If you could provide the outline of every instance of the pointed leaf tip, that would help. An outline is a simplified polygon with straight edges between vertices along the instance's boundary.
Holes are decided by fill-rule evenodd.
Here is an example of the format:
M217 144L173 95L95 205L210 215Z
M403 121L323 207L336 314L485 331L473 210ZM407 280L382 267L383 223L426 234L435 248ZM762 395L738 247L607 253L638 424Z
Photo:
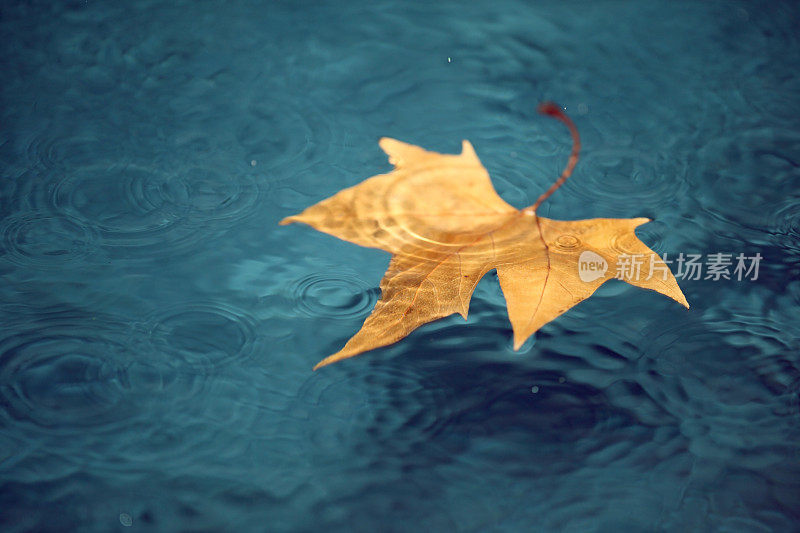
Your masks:
M315 371L336 361L330 361L331 357L332 356L330 356L323 359L316 363L312 369L314 371Z
M410 165L431 155L432 153L418 146L387 137L382 137L379 141L380 148L389 156L389 162L397 167Z
M356 354L348 355L343 355L341 350L334 354L328 356L318 362L313 368L314 371L325 366L332 364L344 359L351 357Z
M676 292L664 293L668 296L683 306L688 310L690 309L690 305L689 305L688 301L678 285L676 280L675 283L677 290Z
M521 334L517 334L515 331L514 338L513 347L514 351L518 351L522 346L530 337L533 333L533 332L525 336Z
M476 161L480 161L471 143L467 140L462 140L462 146L461 157L472 159Z

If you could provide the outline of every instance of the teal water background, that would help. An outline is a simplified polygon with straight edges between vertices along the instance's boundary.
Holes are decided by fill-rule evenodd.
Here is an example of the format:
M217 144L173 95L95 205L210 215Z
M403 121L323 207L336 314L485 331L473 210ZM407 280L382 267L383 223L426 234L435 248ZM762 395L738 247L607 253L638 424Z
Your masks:
M408 2L96 1L0 1L0 530L11 531L649 531L798 531L800 520L800 204L800 10L796 2ZM502 197L517 208L530 205L558 175L570 151L564 126L534 112L542 100L556 100L573 117L583 137L583 155L573 176L541 209L548 218L651 217L637 235L660 254L760 253L758 280L679 280L691 311L660 295L615 282L544 328L517 353L511 348L511 331L495 274L489 274L476 290L467 324L456 315L420 329L402 342L311 373L314 363L343 346L373 307L389 254L357 247L302 226L278 227L278 220L390 167L376 140L388 135L441 152L458 152L462 138L471 140Z

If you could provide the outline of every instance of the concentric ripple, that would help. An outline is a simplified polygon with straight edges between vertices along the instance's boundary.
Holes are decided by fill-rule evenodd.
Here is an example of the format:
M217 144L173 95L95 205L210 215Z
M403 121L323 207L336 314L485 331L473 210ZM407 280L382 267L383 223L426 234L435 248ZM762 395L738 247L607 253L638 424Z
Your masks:
M259 188L253 179L245 174L226 175L208 168L196 167L177 173L149 167L130 164L110 168L84 167L68 175L56 184L51 194L51 202L56 211L65 213L87 225L97 228L106 246L149 255L173 253L177 249L190 248L208 237L207 221L230 222L239 219L253 212L259 197Z
M582 170L581 179L575 182L567 181L565 187L570 188L569 192L593 204L597 204L597 210L612 216L638 216L661 210L683 194L687 185L681 175L676 175L676 164L662 155L647 154L633 149L609 149L607 150L587 150L580 163Z
M231 221L241 219L253 211L259 199L259 186L253 177L244 173L228 174L206 167L195 167L185 172L180 180L182 184L186 187L190 218L201 220L219 220Z
M162 240L168 230L185 220L189 209L189 186L180 179L161 173L155 169L131 165L113 167L105 171L99 168L85 167L67 176L58 183L52 193L52 201L55 208L97 226L109 243L124 246L147 245Z
M0 235L2 235L3 251L6 258L16 264L44 269L57 269L67 263L79 260L93 253L99 245L99 235L92 227L81 220L67 215L50 214L43 212L25 212L0 220Z
M87 136L80 135L73 132L57 132L43 127L36 135L29 138L21 139L24 144L24 162L31 167L42 167L49 170L66 170L85 165L97 164L98 155L107 153L108 144L95 135Z
M71 433L111 428L133 414L133 406L128 401L127 378L124 364L129 355L124 345L100 334L104 331L96 325L58 321L41 323L40 329L7 337L0 341L0 398L2 402L2 415L19 423L45 429L49 432Z
M175 396L177 387L172 387L159 396L148 406L147 417L139 417L128 425L126 438L117 442L115 446L104 450L102 456L96 459L108 470L128 471L154 464L168 464L172 472L194 472L199 462L210 464L222 457L240 457L252 443L252 434L263 428L258 419L260 406L257 389L248 381L239 381L229 376L224 379L203 379L202 394ZM234 462L225 464L225 470L232 475L245 475L246 466ZM283 436L287 429L267 428ZM192 377L184 372L184 377Z
M800 106L795 96L800 86L796 77L779 74L775 71L770 71L762 65L751 65L747 68L741 70L741 75L736 82L740 91L748 106L751 106L775 123L788 125L794 127L796 123L794 119L800 111Z
M254 319L244 312L221 303L211 302L203 302L175 306L160 310L152 316L143 324L137 326L137 330L145 332L150 349L158 352L163 357L199 371L208 371L248 357L252 354L258 337Z
M800 201L795 200L786 202L775 210L770 222L770 231L783 247L791 251L795 255L800 255Z
M332 455L337 456L343 447L359 449L368 458L373 455L372 451L375 447L390 448L399 456L428 441L448 419L449 403L445 397L447 386L437 386L435 377L426 376L423 368L418 365L383 363L372 365L367 373L342 367L335 376L328 375L325 380L311 376L296 397L298 402L291 411L310 420L303 426L307 432L301 439L309 457Z
M310 274L298 280L289 287L290 297L295 304L297 311L307 316L341 319L345 320L366 315L374 306L378 297L378 289L371 287L359 278L340 272L316 273Z
M581 243L580 239L576 236L571 234L562 234L557 237L553 245L555 249L566 252L571 252L580 248Z
M281 99L271 98L253 102L248 109L250 117L237 132L237 139L244 151L246 163L267 169L269 182L281 181L309 166L315 161L330 160L328 151L332 149L328 119L314 108L307 105L299 107L296 99ZM325 153L315 153L322 149Z
M704 211L714 218L719 218L729 223L737 238L761 243L765 233L789 233L787 241L791 241L792 224L796 229L797 209L796 183L799 174L796 154L800 145L800 136L793 130L778 128L769 129L744 123L737 130L737 137L730 139L720 139L709 146L708 168L701 170L705 177L696 184L701 189L694 195Z

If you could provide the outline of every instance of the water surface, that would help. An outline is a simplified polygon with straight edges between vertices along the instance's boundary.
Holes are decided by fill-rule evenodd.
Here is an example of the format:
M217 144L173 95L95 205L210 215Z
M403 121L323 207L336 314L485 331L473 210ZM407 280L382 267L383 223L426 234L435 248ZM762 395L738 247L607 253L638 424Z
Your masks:
M800 49L797 30L800 14L795 2L439 2L137 2L0 2L0 406L0 523L5 531L108 531L130 528L158 531L617 531L797 531L800 518L800 162ZM278 220L389 167L376 139L387 135L443 152L457 152L463 139L471 140L504 200L518 207L530 205L558 175L570 151L564 127L534 112L542 100L556 100L575 119L583 138L584 152L573 178L541 208L548 218L651 217L637 234L659 253L762 255L758 280L678 280L692 306L690 312L662 296L614 282L543 329L516 353L495 274L478 285L467 325L457 316L421 328L403 342L312 373L312 364L341 347L372 309L389 255L351 245L301 226L278 227Z

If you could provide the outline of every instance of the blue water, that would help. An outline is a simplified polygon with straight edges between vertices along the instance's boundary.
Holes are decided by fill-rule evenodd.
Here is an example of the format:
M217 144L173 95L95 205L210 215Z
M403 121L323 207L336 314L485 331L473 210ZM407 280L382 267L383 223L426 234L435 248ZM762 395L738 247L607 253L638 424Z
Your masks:
M63 1L0 2L0 529L6 531L607 531L800 531L800 493L800 9L796 2L441 2ZM467 325L457 315L422 328L397 344L311 373L311 367L353 335L376 301L389 254L345 243L301 225L278 227L277 221L389 167L376 139L387 135L442 152L458 152L462 138L471 140L502 197L517 207L529 206L558 175L570 151L564 126L534 112L542 100L557 100L576 121L585 146L574 176L540 210L549 218L651 217L638 236L660 253L762 255L758 280L679 280L691 311L660 295L615 282L547 326L515 353L498 279L490 273L475 292Z

